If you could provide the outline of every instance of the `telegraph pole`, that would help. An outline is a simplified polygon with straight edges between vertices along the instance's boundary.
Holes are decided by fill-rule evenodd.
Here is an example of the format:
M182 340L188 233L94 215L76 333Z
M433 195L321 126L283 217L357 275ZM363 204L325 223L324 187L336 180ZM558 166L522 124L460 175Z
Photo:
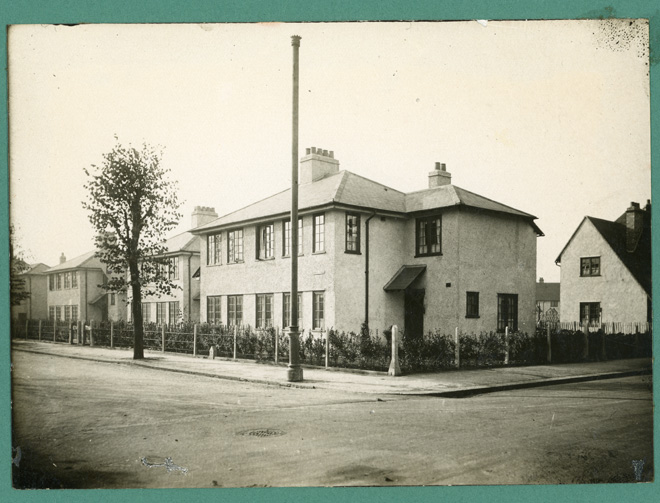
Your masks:
M298 154L298 124L299 114L298 110L299 92L299 58L300 36L295 35L290 38L293 49L293 89L292 122L292 189L290 230L291 234L291 265L290 324L288 328L289 340L289 363L287 371L287 378L289 382L298 382L303 381L303 370L300 365L299 350L298 303Z

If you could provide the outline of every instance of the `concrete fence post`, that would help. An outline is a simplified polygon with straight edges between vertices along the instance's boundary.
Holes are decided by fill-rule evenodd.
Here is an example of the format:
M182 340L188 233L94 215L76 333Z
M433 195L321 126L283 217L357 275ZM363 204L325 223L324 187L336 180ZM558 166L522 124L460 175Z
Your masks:
M94 324L94 320L92 320L91 319L90 324L89 343L91 348L93 345L93 338Z
M551 364L552 358L551 337L551 330L549 324L546 328L547 336L547 362Z
M325 340L325 368L327 369L329 366L329 348L330 350L329 344L329 340L328 331L324 334L326 335Z
M197 354L197 336L198 326L199 325L195 324L193 326L193 356L196 356Z
M238 326L235 325L234 328L234 332L233 337L234 335L233 344L233 359L236 360L237 354L237 342Z
M110 323L110 347L113 348L114 348L114 323L112 320Z
M398 376L402 375L399 363L398 349L399 343L399 330L397 325L393 325L391 331L392 329L392 353L391 360L388 372L388 375L393 376Z
M55 317L53 320L53 342L56 342L57 326L57 321Z
M275 342L274 346L275 350L274 359L275 364L278 364L279 342L279 327L277 327L275 331Z
M509 364L510 354L509 333L509 328L507 325L505 328L505 355L504 364L507 365Z
M41 341L42 333L42 320L39 320L38 329L38 340Z
M26 319L25 332L25 336L26 340L28 339L29 327L29 319Z
M585 323L583 327L584 331L583 340L584 342L582 355L583 359L588 359L589 353L589 336L588 323Z
M68 325L68 343L71 344L72 344L73 338L73 326L70 322Z
M455 365L457 369L460 369L460 346L459 331L457 326L455 329Z
M165 350L165 342L166 344L165 337L165 324L162 324L161 327L162 346L162 351L164 354Z

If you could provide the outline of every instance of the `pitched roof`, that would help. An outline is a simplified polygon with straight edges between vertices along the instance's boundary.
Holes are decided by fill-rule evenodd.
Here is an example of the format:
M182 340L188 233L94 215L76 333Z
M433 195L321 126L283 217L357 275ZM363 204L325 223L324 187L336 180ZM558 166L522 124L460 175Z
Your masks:
M198 238L189 232L184 232L166 240L164 244L166 248L166 253L173 253L181 251L192 252L199 252L199 242Z
M626 236L625 213L614 222L589 216L585 217L560 253L555 262L560 264L562 255L579 230L586 222L590 222L596 229L635 279L650 297L652 290L651 267L651 236L650 227L645 229L634 251L632 252L627 251L627 241Z
M560 301L560 283L536 282L536 301Z
M314 182L299 185L299 211L331 204L347 205L401 214L431 209L462 205L519 216L528 219L539 235L544 235L533 221L536 217L452 185L448 185L406 194L348 171L344 170ZM285 215L290 212L291 202L290 188L212 221L191 231L195 234L214 229L253 220Z
M44 274L49 268L50 267L45 264L41 263L38 263L34 264L29 264L28 269L27 269L20 274L34 274L38 275L40 274Z
M91 251L60 264L56 265L47 270L48 273L54 272L62 270L66 270L85 267L90 268L102 268L101 262L97 259L95 260L95 251Z
M426 270L426 265L404 265L394 275L383 288L386 291L393 291L404 290L408 288L412 282L416 280L418 276Z

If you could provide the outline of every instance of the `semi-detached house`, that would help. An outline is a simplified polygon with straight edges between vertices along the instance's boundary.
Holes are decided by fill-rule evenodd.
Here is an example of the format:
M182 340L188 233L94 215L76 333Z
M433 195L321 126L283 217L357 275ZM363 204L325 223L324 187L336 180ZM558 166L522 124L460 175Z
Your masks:
M429 176L427 189L407 194L340 168L331 151L313 148L301 159L299 194L299 250L299 328L316 332L331 328L357 331L365 320L371 329L385 329L395 324L407 332L419 334L436 329L445 333L490 331L506 329L532 331L535 325L536 238L543 235L535 223L534 216L452 185L451 176L439 162ZM233 325L246 324L257 327L289 325L290 275L291 235L290 209L291 197L289 189L190 230L200 237L201 276L200 281L201 321Z

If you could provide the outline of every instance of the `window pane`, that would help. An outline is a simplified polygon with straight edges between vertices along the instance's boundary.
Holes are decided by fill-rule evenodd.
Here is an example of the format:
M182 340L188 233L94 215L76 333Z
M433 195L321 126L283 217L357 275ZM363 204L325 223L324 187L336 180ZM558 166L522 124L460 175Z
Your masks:
M324 214L320 215L316 215L314 218L314 243L313 252L320 252L324 251Z

